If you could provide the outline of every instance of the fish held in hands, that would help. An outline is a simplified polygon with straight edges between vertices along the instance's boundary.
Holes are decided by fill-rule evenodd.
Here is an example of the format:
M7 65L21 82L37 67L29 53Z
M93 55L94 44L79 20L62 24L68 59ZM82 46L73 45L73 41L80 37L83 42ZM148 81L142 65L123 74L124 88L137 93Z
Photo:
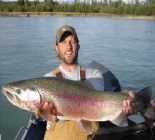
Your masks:
M56 108L57 114L58 119L63 120L75 120L81 122L81 126L83 127L83 124L89 124L87 123L83 123L83 119L87 122L92 121L110 121L114 124L118 126L128 126L127 118L122 111L123 104L123 100L130 100L135 103L138 111L144 116L148 118L155 118L155 114L154 113L153 108L150 103L152 91L150 87L146 87L137 93L135 99L132 99L129 95L127 90L123 90L119 92L98 91L88 87L84 84L80 82L54 77L43 77L41 78L36 78L24 80L19 81L6 84L1 88L4 94L11 103L23 109L34 112L36 108L41 108L43 103L47 102L51 102Z

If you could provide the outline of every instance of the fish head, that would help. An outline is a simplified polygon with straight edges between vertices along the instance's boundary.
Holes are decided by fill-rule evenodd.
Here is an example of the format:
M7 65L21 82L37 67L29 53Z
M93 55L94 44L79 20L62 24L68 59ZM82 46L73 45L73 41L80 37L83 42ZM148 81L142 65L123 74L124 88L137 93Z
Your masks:
M2 91L3 93L12 104L18 107L29 111L33 111L39 106L41 101L41 97L39 93L32 83L30 83L27 81L17 81L19 82L15 82L7 84L6 84L2 87Z

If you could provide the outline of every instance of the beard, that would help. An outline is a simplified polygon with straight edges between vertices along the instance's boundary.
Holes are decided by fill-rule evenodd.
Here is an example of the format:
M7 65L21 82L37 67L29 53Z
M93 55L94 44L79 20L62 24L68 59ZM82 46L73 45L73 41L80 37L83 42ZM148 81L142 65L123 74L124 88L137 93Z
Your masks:
M59 59L65 63L69 65L76 64L78 59L78 52L76 52L74 56L70 58L66 58L65 55L59 54L58 55Z

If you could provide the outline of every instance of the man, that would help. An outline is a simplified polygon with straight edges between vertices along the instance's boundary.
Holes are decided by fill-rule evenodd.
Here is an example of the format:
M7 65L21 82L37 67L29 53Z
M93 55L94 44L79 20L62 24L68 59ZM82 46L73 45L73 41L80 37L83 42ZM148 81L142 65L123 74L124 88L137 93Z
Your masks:
M45 75L46 76L51 77L55 76L59 77L73 80L77 81L81 81L87 79L93 86L96 90L104 90L104 80L99 70L85 68L79 65L78 60L78 54L80 47L78 37L74 28L70 26L66 25L58 29L56 37L56 44L55 49L57 53L61 63L59 67L53 71ZM47 130L46 134L45 135L44 140L52 140L50 139L57 140L91 140L98 129L98 125L96 122L92 122L92 130L90 130L94 133L90 135L90 134L82 129L77 125L76 121L64 121L58 120L56 115L57 113L55 108L54 108L53 104L49 103L45 103L42 110L36 110L35 114L39 117L40 116L44 116L44 118L48 121ZM137 112L135 105L130 102L129 100L125 100L122 104L123 104L123 108L122 109L124 113L124 114L128 115L132 114L136 114ZM134 98L134 93L130 92L132 98Z

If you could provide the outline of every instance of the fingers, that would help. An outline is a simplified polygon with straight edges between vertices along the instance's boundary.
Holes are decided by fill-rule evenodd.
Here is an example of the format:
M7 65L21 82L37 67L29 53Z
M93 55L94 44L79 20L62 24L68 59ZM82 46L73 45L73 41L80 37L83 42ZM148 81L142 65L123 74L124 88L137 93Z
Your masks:
M124 100L123 103L123 112L127 117L129 114L129 107L128 102L130 101Z
M129 100L124 100L123 103L123 110L122 110L123 112L126 116L130 115L137 114L137 109L134 103L133 103Z
M34 114L38 120L40 117L40 115L38 109L36 109L34 113Z
M47 102L45 102L42 107L43 108L40 108L44 110L49 109L49 103Z
M34 113L35 113L35 115L37 118L41 116L42 117L46 120L52 122L52 123L56 123L57 121L57 113L56 109L52 103L44 102L46 103L43 103L41 108L40 109L36 109Z
M147 118L148 117L144 117L145 121L149 126L153 126L153 124L155 121L155 120Z
M129 94L131 98L135 98L135 93L133 91L129 91Z
M57 112L55 108L53 108L51 114L52 114L56 116L57 114Z
M49 113L53 115L56 115L56 113L57 115L56 110L53 104L51 103L45 102L42 108L42 110L49 110Z
M52 116L50 121L53 123L55 123L59 120L58 119L56 115L54 115Z
M155 100L151 102L152 105L155 111Z
M49 103L48 106L50 109L50 113L49 117L48 117L50 122L55 123L56 123L58 119L57 118L57 113L56 109L52 103Z

